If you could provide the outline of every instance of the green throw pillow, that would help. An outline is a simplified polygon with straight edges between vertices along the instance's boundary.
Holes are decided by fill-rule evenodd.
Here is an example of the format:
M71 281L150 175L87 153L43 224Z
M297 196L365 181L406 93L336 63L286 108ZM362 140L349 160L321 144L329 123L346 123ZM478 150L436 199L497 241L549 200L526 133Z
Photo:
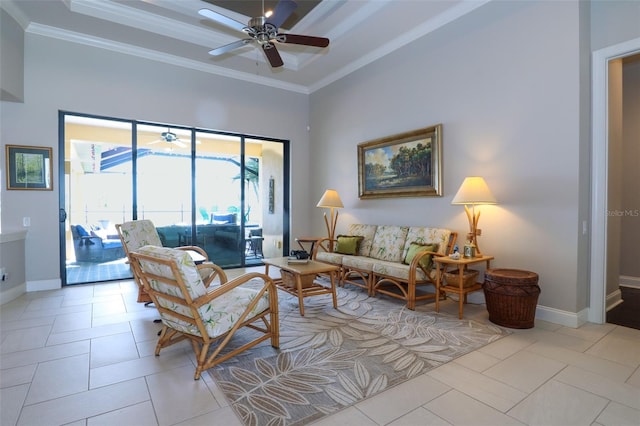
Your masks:
M345 254L350 255L356 255L358 251L358 247L360 242L363 238L362 236L351 236L339 235L337 238L337 244L335 249L335 253Z
M406 255L404 262L406 264L410 264L415 256L419 253L426 251L436 252L438 248L438 244L421 244L412 242ZM419 263L423 268L427 270L431 267L432 261L432 256L433 255L429 254L424 256L420 259Z

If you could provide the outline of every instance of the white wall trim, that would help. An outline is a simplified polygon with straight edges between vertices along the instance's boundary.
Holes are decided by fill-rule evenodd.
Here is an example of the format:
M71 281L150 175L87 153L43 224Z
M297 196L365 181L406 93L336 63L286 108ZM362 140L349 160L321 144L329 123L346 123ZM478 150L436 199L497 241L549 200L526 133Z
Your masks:
M640 277L624 276L620 276L620 286L634 288L640 289Z
M37 291L56 290L62 288L61 281L58 277L58 279L43 280L27 282L26 289L27 292Z
M26 292L26 283L22 283L22 284L0 291L0 305L3 305L19 297Z
M619 289L607 295L606 300L606 310L607 312L614 308L623 302L622 297L622 293Z
M607 217L608 131L608 64L610 60L640 52L640 37L595 51L592 55L592 115L591 188L590 291L588 314L588 321L600 324L604 323L606 319L605 311L606 301L606 259Z
M582 311L575 313L538 305L536 308L536 313L535 318L541 320L573 328L577 328L588 322L588 309L583 309Z

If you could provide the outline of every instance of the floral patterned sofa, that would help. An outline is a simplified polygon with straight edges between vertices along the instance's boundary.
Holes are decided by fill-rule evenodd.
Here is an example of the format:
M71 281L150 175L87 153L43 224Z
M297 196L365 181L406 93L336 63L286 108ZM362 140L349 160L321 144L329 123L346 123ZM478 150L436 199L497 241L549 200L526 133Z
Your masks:
M318 241L312 254L314 260L341 266L341 284L349 283L366 289L369 295L383 294L406 301L408 309L415 310L416 301L435 299L435 292L417 291L419 287L430 286L435 287L435 270L432 260L433 256L444 256L451 253L458 233L442 228L383 225L352 224L346 235L340 235L333 241L326 238Z

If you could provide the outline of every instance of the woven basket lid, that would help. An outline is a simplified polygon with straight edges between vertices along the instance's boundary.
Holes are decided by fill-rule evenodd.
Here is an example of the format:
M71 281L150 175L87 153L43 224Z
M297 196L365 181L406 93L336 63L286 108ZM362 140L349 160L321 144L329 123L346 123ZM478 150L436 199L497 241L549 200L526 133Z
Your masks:
M506 284L519 285L526 285L537 284L539 278L537 273L525 270L504 268L496 268L494 269L489 269L485 271L485 279L493 282Z

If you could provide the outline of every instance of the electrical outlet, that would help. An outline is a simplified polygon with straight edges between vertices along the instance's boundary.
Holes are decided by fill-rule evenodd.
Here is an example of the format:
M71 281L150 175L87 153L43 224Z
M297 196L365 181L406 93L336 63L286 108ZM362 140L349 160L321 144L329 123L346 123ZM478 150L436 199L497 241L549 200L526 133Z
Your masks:
M30 217L23 217L23 227L30 227L31 222L30 221Z

